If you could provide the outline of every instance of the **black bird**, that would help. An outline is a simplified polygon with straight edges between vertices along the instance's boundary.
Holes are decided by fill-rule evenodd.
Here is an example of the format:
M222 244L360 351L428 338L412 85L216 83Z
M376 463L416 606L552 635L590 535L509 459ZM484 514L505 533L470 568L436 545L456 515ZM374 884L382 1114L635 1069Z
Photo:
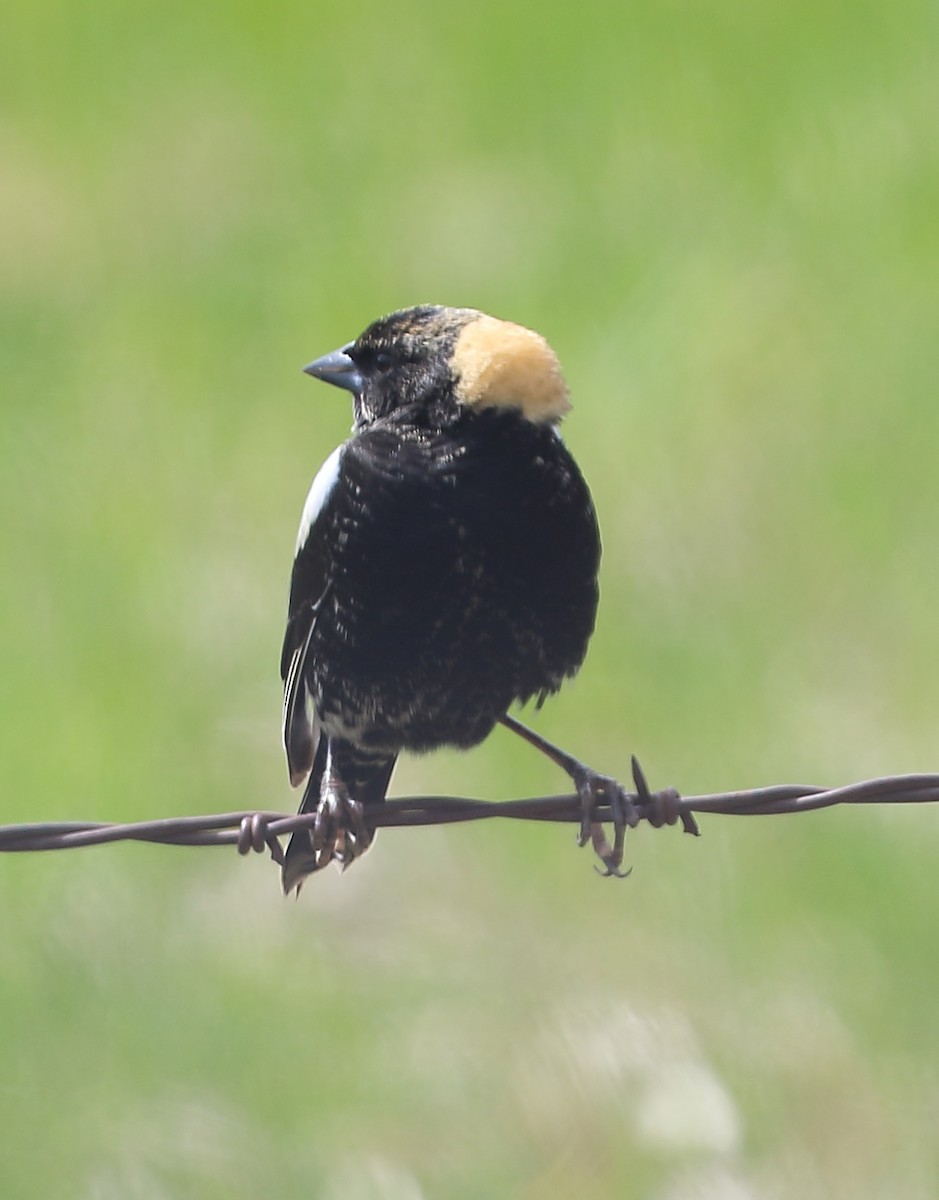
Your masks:
M506 715L513 702L542 701L580 668L594 627L598 599L599 533L591 495L557 428L571 404L558 361L545 339L529 329L468 309L419 305L374 321L355 341L303 368L307 373L353 393L353 435L329 456L312 484L300 522L281 665L285 688L283 735L292 785L307 781L301 811L318 813L315 827L294 832L282 870L285 893L335 857L344 866L367 848L373 834L362 820L362 806L383 801L399 752L477 745L500 720L543 750L573 776L587 804L602 779Z

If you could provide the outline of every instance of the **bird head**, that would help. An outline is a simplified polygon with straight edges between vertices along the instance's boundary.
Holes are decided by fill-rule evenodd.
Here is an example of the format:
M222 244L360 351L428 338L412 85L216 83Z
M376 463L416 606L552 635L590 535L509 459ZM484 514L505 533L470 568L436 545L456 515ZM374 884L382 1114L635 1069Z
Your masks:
M310 375L351 391L354 398L355 427L359 429L401 410L411 410L436 423L448 423L467 410L510 408L536 423L555 423L570 408L568 393L556 355L542 336L529 329L470 309L435 306L420 306L398 311L373 322L355 341L310 363L304 370Z

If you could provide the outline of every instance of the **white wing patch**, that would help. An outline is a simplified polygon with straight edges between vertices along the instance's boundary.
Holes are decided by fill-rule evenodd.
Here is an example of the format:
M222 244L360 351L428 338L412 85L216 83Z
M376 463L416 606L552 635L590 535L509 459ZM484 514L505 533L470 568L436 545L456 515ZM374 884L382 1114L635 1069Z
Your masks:
M334 450L324 462L313 481L304 505L297 538L296 550L297 554L305 544L311 530L335 486L339 476L341 456L346 444L342 444Z

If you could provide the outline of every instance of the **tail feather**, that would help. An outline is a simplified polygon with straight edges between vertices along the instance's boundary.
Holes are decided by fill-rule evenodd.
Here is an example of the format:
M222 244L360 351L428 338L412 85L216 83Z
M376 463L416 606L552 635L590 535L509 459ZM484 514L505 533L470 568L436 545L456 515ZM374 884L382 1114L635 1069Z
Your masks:
M365 805L381 803L386 797L397 755L366 751L347 742L320 735L299 813L315 812L324 798L327 782L334 790L337 783L343 787L352 801ZM330 859L314 850L312 829L299 829L291 836L282 870L282 883L285 894L299 888L306 876L322 868Z

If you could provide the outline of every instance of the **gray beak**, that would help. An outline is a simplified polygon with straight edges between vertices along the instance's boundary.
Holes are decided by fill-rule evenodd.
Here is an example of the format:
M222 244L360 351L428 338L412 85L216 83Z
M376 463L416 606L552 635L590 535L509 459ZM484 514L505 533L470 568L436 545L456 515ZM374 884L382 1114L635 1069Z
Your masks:
M315 360L304 367L302 371L316 378L347 390L360 396L364 388L364 380L358 368L349 355L351 345L336 350Z

